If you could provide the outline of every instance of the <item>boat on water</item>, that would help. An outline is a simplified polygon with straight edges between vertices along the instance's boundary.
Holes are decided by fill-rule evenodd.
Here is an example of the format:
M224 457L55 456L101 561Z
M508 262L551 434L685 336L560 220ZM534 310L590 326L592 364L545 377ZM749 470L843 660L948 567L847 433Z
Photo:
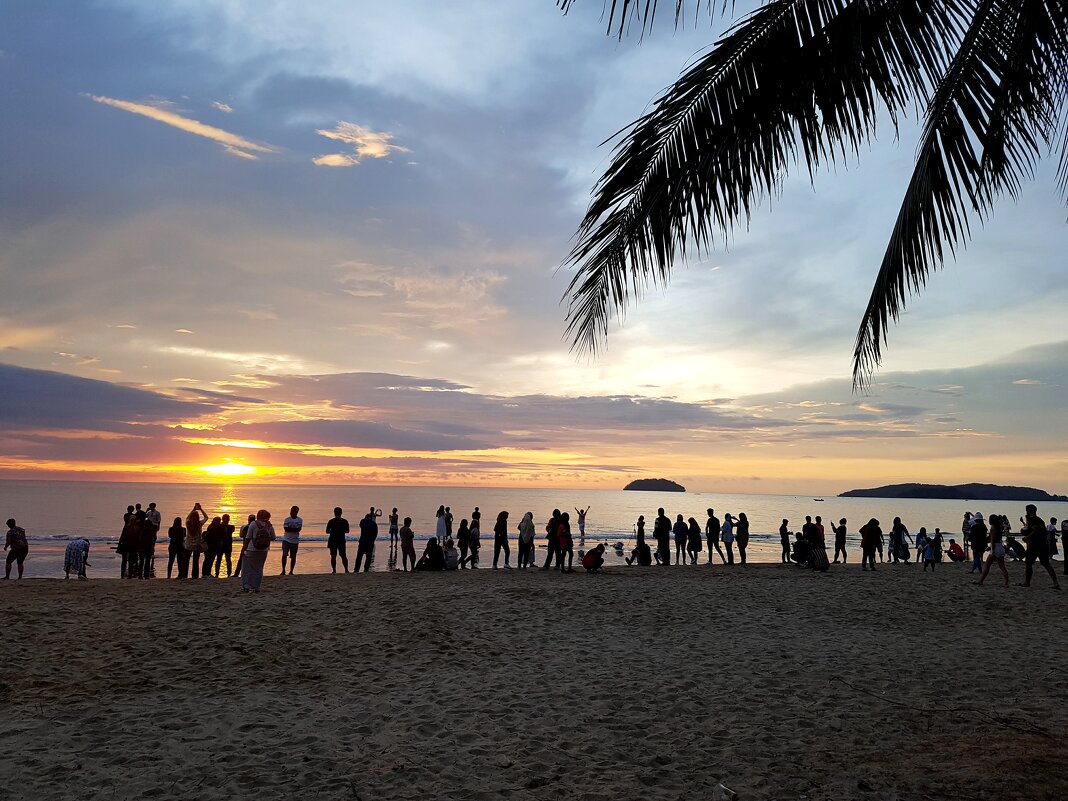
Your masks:
M814 498L813 501L816 502L824 502L824 499L822 498Z

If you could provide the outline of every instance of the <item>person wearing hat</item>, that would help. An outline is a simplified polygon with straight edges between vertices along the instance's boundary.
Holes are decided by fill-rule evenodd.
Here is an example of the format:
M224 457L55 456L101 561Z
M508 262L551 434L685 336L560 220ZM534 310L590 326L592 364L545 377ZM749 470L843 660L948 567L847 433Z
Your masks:
M970 573L981 571L983 566L983 557L987 547L989 530L981 512L976 512L971 519L971 523L969 527L967 540L970 546L972 554L972 568Z

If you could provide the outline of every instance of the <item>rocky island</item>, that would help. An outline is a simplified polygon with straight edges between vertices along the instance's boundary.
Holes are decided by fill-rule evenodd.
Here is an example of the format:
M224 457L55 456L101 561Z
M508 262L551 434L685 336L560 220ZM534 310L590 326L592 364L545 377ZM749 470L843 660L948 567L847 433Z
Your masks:
M623 490L651 491L668 492L686 492L685 487L671 480L660 478L650 478L646 479L637 479L627 484Z
M975 483L956 485L946 485L911 483L889 485L868 489L856 489L841 493L838 497L899 498L992 501L1061 502L1068 501L1068 497L1061 495L1053 495L1043 490L1034 488Z

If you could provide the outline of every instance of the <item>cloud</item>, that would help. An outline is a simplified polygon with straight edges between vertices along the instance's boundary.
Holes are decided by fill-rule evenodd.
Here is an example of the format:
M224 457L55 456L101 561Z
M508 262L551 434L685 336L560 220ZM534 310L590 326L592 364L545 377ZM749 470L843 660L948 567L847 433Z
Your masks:
M391 153L398 152L405 153L410 152L408 148L390 143L394 135L388 132L376 132L355 123L341 121L333 130L318 129L317 133L327 138L353 145L355 155L342 153L325 155L314 159L314 163L321 166L344 167L355 166L364 158L372 158L379 159L388 157Z
M157 105L138 103L90 94L89 96L93 101L152 119L190 133L218 142L228 153L246 159L255 160L259 158L254 153L276 153L278 148L254 142L238 135L182 116Z
M216 109L225 113L233 113L233 108L228 104L223 102L217 101L213 101L212 106Z

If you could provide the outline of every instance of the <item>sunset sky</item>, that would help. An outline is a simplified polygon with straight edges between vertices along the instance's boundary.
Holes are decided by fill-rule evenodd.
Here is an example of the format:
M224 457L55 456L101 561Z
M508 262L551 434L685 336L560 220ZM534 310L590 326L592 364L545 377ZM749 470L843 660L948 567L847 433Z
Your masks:
M889 124L855 164L809 179L802 169L722 249L681 263L668 290L650 292L594 359L568 352L561 299L571 273L560 267L609 149L599 144L635 117L721 29L721 21L674 33L667 17L643 42L606 38L598 0L584 0L566 17L548 0L374 3L207 0L60 2L9 0L0 5L0 310L0 478L573 486L618 488L636 476L666 476L702 491L826 493L899 481L1015 483L1068 492L1068 302L1065 209L1048 159L1017 203L1005 200L955 263L946 264L891 332L887 358L868 395L850 393L851 345L911 167L918 128L912 120L896 140Z

